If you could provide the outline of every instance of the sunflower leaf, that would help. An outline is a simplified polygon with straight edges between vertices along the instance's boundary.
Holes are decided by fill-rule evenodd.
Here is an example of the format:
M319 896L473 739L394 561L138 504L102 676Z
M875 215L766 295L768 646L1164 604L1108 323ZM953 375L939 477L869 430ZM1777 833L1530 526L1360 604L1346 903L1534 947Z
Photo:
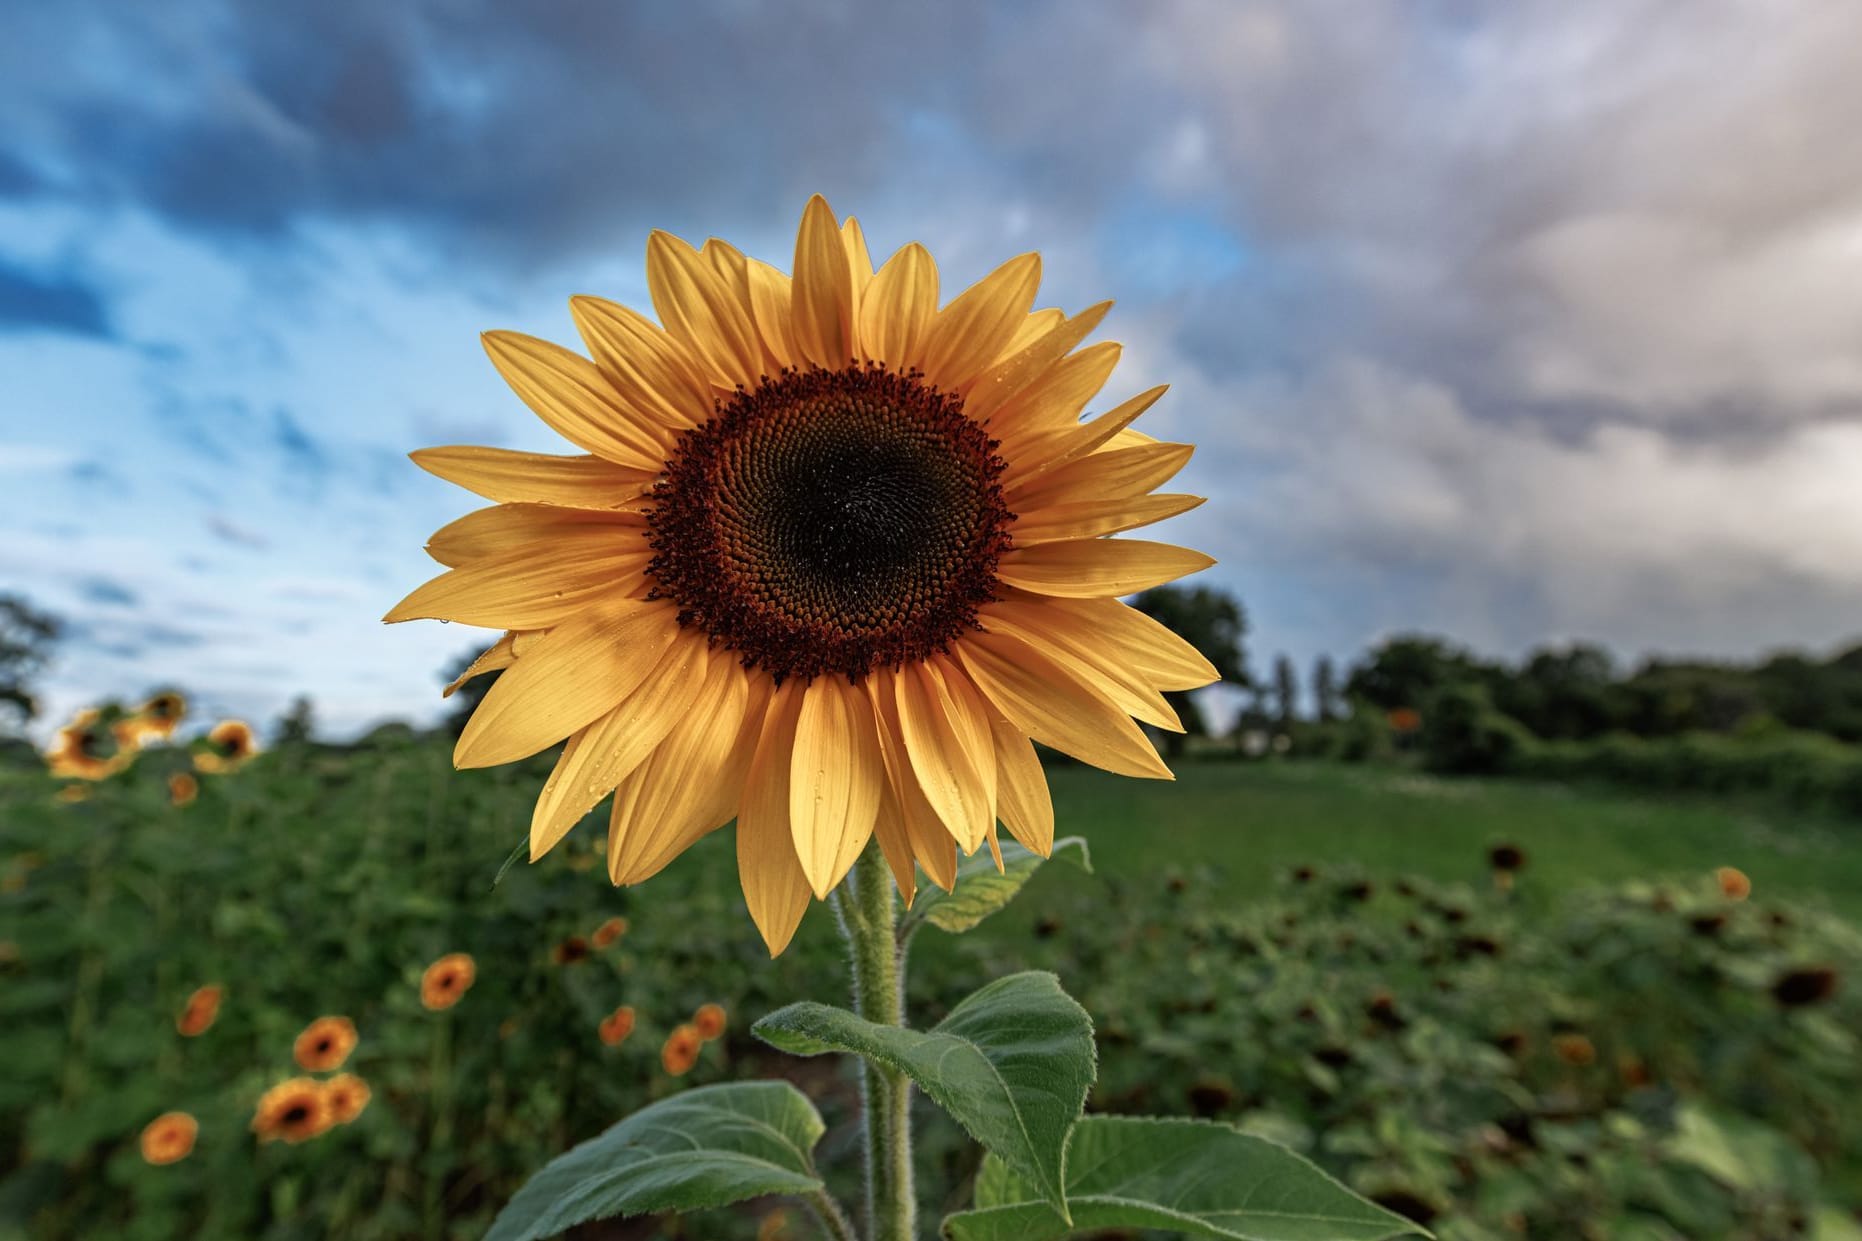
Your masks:
M1061 988L1054 974L1030 971L1001 978L966 997L929 1033L876 1024L844 1010L808 1001L790 1005L757 1021L752 1031L770 1045L796 1055L851 1052L908 1077L982 1145L1037 1189L1054 1211L1067 1211L1062 1193L1068 1132L1081 1113L1085 1097L1096 1073L1091 1018Z
M993 856L981 850L960 862L954 887L949 893L932 887L917 899L901 925L902 936L927 923L951 934L968 931L1009 903L1046 859L1015 842L1006 842L1002 847L1003 871L997 872ZM1087 843L1082 837L1068 837L1054 842L1051 858L1065 859L1090 874L1092 869Z
M544 1166L521 1189L495 1220L486 1241L537 1241L594 1219L721 1206L767 1194L807 1195L823 1190L809 1154L825 1128L810 1100L785 1082L749 1082L694 1088L647 1107Z
M948 1216L942 1224L947 1241L1041 1241L1113 1229L1158 1229L1178 1236L1236 1241L1370 1241L1431 1234L1413 1222L1364 1200L1293 1151L1223 1124L1191 1120L1093 1116L1075 1125L1068 1151L1070 1171L1066 1189L1072 1224L1055 1215L1044 1191L992 1155L987 1157L976 1182L975 1209Z

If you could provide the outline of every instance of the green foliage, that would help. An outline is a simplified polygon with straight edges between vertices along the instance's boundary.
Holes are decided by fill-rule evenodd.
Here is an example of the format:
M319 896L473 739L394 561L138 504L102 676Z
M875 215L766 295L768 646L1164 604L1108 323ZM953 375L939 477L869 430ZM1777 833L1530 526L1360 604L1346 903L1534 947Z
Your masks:
M541 1241L588 1221L620 1216L714 1208L765 1194L808 1195L822 1190L810 1153L825 1129L810 1100L786 1082L749 1082L696 1088L647 1107L553 1161L531 1178L495 1221L486 1241Z
M1451 774L1491 774L1506 771L1521 752L1533 744L1532 736L1519 724L1495 709L1484 687L1466 684L1447 687L1433 695L1423 712L1422 751L1425 765L1432 771Z
M860 1055L908 1076L976 1140L1032 1183L1056 1211L1065 1216L1064 1179L1066 1140L1094 1079L1092 1024L1085 1010L1064 993L1052 973L1025 972L998 979L968 996L928 1032L874 1024L844 1010L809 1001L790 1005L757 1021L753 1032L780 1050L800 1055L840 1052Z
M944 1232L949 1241L1040 1241L1119 1228L1158 1229L1185 1237L1261 1241L1372 1241L1427 1233L1406 1219L1360 1198L1308 1161L1277 1144L1225 1125L1199 1121L1090 1116L1075 1127L1069 1149L1067 1197L1073 1215L1071 1228L1048 1207L1040 1190L993 1157L986 1161L977 1181L975 1209L946 1218Z
M1442 639L1421 635L1400 635L1382 642L1353 667L1346 682L1346 695L1384 711L1420 708L1442 690L1477 681L1482 667L1472 655Z
M1504 766L1509 773L1557 780L1598 780L1644 789L1725 794L1764 794L1798 806L1862 815L1862 748L1818 734L1787 730L1771 730L1742 738L1699 732L1660 738L1643 738L1616 732L1591 741L1548 743L1518 747Z
M1011 901L1046 859L1015 842L1002 842L1002 871L997 870L993 856L981 850L959 862L956 884L949 893L932 886L918 896L901 925L901 935L908 935L919 926L927 924L952 934L971 930ZM1092 872L1089 849L1083 837L1068 837L1054 841L1051 857L1069 862L1088 874Z

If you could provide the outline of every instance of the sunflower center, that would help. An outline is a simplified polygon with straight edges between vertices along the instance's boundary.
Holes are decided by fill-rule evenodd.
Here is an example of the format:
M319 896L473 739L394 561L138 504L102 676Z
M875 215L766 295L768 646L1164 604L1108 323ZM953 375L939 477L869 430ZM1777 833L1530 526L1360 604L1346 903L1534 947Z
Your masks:
M1008 546L1009 514L998 486L1003 465L983 427L964 415L960 398L923 384L919 377L871 365L785 373L724 401L711 421L683 436L652 496L653 594L679 604L679 618L778 678L836 673L857 679L875 667L925 659L974 625L977 608L994 596L997 559Z
M294 1104L285 1110L281 1116L281 1122L287 1125L293 1125L301 1123L309 1117L309 1110L307 1106L300 1104Z

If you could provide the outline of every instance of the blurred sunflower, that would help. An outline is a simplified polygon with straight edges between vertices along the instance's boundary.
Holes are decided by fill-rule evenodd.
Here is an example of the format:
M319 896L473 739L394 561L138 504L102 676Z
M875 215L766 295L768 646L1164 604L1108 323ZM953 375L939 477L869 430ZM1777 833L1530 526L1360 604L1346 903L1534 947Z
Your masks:
M57 730L45 756L50 773L57 778L97 781L106 779L125 770L134 760L137 752L133 746L123 744L115 729L115 722L106 718L105 712L96 708L88 708L78 712L67 725Z
M186 713L187 704L183 695L176 691L164 691L154 695L133 714L116 724L116 734L122 742L132 748L171 739L177 726Z
M216 724L206 736L203 747L194 754L194 765L198 771L208 774L226 774L237 770L257 754L260 749L250 726L243 721L229 719Z
M176 1029L183 1037L196 1037L208 1030L215 1022L224 993L222 986L209 984L196 989L189 997L176 1019Z
M711 1041L721 1037L726 1027L726 1010L718 1003L708 1003L701 1006L693 1016L692 1026L702 1040Z
M703 1041L695 1027L684 1023L673 1030L663 1045L661 1055L663 1067L668 1074L681 1077L695 1065Z
M142 1156L147 1163L158 1166L172 1164L186 1158L194 1148L198 1132L198 1123L191 1114L176 1111L163 1114L152 1121L141 1131L139 1143Z
M352 1073L342 1073L330 1078L323 1084L324 1096L331 1123L336 1124L346 1124L356 1119L367 1106L373 1094L366 1082Z
M920 867L943 889L954 883L957 851L996 845L996 820L1036 853L1051 850L1053 811L1031 738L1119 774L1170 778L1134 719L1180 730L1162 695L1218 679L1200 653L1119 598L1205 568L1208 556L1160 543L1106 537L1192 509L1199 497L1152 494L1192 453L1129 429L1165 390L1157 386L1084 423L1080 418L1120 355L1116 342L1075 349L1110 308L1034 311L1039 255L1015 257L940 309L937 268L921 245L906 245L875 273L860 228L815 197L802 215L792 278L714 238L700 250L658 231L648 243L647 282L660 322L599 298L572 298L572 312L594 360L519 333L489 332L484 344L506 381L545 422L588 455L560 457L465 446L415 452L416 463L497 503L442 528L427 548L449 570L407 596L384 619L435 618L507 630L464 674L503 670L461 734L454 761L463 768L511 762L568 741L532 815L530 856L539 858L612 791L608 868L616 884L648 879L703 834L736 818L740 876L750 911L773 954L786 946L811 897L825 898L874 835L908 902Z
M421 1002L426 1009L437 1011L452 1007L474 983L476 973L474 960L469 954L454 953L446 955L430 964L423 973L420 988Z
M355 1046L359 1038L354 1023L347 1016L324 1016L315 1020L298 1035L294 1044L294 1057L299 1066L310 1072L326 1072L341 1067Z
M567 965L580 963L590 955L590 942L583 936L576 935L567 937L552 948L551 959L556 965Z
M167 780L171 803L174 807L184 807L196 800L199 790L199 783L195 776L187 772L176 772L170 774Z
M612 917L600 924L593 933L591 939L592 945L597 949L603 949L617 941L629 930L626 918Z
M1739 869L1728 866L1718 867L1715 873L1717 885L1725 898L1735 902L1744 901L1751 895L1752 887L1749 877Z
M272 1087L259 1100L251 1126L260 1141L267 1142L279 1139L294 1144L319 1136L331 1126L331 1113L323 1084L310 1077L295 1077Z
M614 1046L620 1044L631 1034L635 1024L635 1013L632 1007L624 1005L617 1008L598 1024L598 1035L603 1045Z

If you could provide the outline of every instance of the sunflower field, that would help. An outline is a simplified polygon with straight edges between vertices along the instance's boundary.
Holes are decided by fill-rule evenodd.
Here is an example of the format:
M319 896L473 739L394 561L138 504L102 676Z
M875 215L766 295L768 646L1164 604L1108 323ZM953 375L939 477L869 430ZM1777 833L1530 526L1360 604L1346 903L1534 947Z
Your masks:
M541 863L504 866L523 836L542 761L473 774L452 771L445 739L389 731L355 748L289 744L197 778L185 750L152 748L104 780L67 786L23 766L1 775L0 975L3 979L0 1236L475 1238L535 1168L628 1112L697 1084L788 1076L823 1101L831 1162L855 1169L857 1079L828 1062L785 1057L749 1036L749 1022L804 989L837 986L845 963L827 910L805 920L792 949L773 961L743 915L728 832L714 834L649 886L615 890L601 873L603 824L592 817ZM934 1020L964 991L1018 968L1054 970L1093 1016L1102 1069L1087 1110L1217 1118L1293 1146L1367 1196L1447 1237L1852 1237L1862 1194L1862 934L1841 918L1709 869L1553 885L1529 856L1477 853L1415 870L1278 864L1237 900L1234 863L1198 864L1196 841L1234 830L1175 800L1182 848L1157 850L1158 818L1108 824L1077 768L1056 778L1060 823L1091 821L1087 845L1061 848L1014 903L971 935L916 934L913 1016ZM812 1236L806 1216L777 1201L722 1212L615 1224L588 1236ZM931 1218L966 1204L976 1156L953 1126L928 1115L921 1185L959 1187L953 1200L923 1203ZM1223 768L1190 763L1186 795Z

